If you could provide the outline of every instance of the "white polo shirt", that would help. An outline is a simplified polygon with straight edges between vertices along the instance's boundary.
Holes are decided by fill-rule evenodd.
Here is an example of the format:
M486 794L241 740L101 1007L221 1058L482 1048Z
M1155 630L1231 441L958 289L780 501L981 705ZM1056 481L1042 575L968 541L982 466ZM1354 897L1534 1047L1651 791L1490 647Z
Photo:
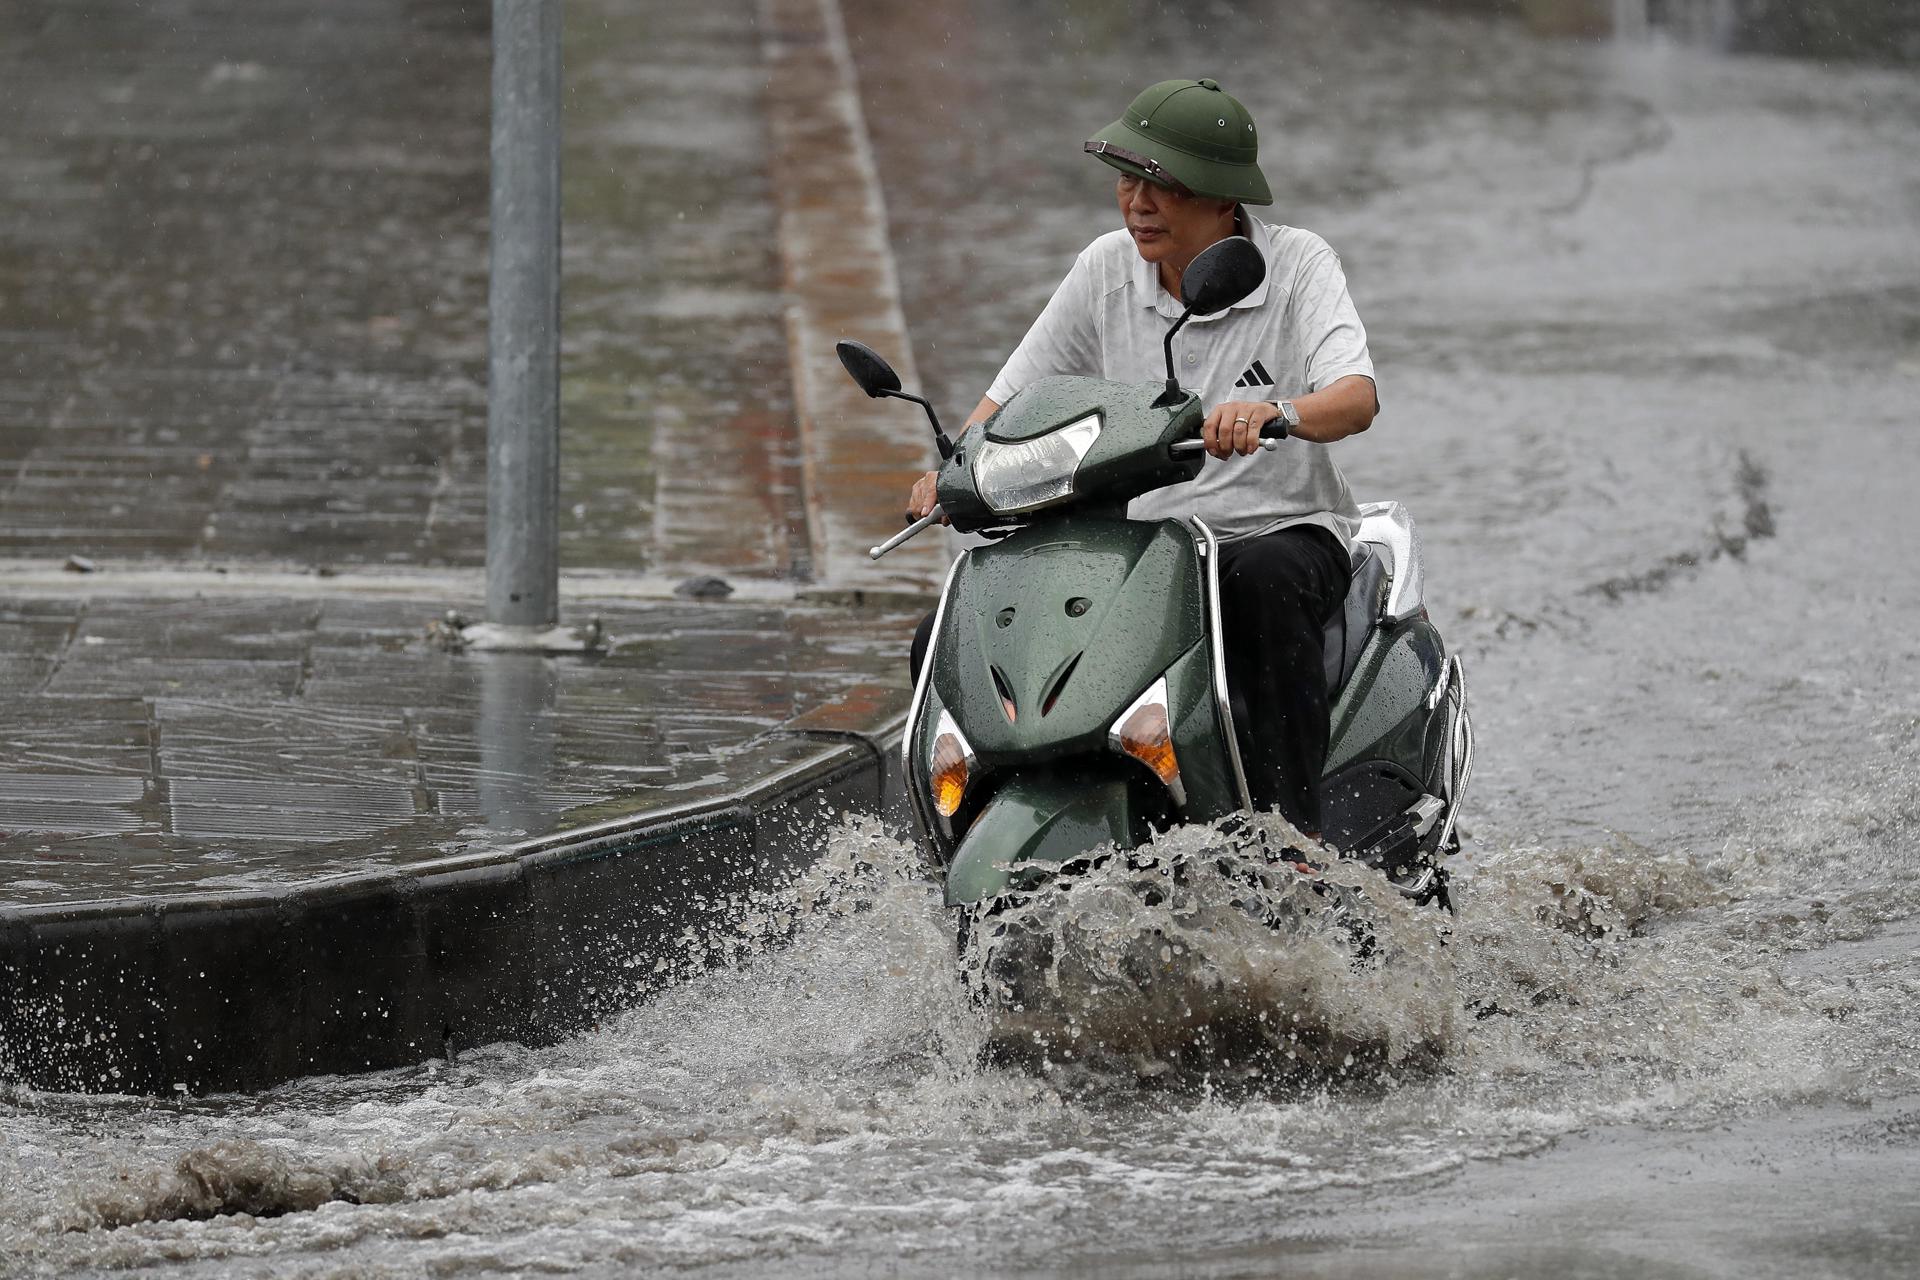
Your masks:
M1267 259L1267 275L1258 290L1226 311L1190 320L1173 342L1180 386L1199 395L1205 409L1228 400L1262 401L1295 398L1352 374L1374 377L1364 329L1352 304L1338 257L1323 239L1307 230L1263 223L1241 207L1242 230ZM1080 375L1130 383L1164 379L1163 336L1182 310L1122 228L1101 236L1085 249L986 393L1002 405L1024 386L1048 375ZM1356 503L1327 446L1289 438L1277 450L1221 460L1208 456L1197 479L1154 491L1131 502L1128 515L1139 520L1200 515L1223 538L1242 538L1302 523L1324 526L1350 548L1360 525Z

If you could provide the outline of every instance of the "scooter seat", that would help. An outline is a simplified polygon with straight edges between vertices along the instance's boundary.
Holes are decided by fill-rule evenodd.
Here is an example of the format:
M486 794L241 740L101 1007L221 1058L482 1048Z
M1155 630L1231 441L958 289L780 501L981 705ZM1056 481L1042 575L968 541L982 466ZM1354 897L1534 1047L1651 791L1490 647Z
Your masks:
M1360 541L1355 544L1351 582L1343 604L1326 623L1323 649L1329 696L1335 695L1352 676L1375 621L1381 616L1387 579L1386 564L1382 548L1370 542Z

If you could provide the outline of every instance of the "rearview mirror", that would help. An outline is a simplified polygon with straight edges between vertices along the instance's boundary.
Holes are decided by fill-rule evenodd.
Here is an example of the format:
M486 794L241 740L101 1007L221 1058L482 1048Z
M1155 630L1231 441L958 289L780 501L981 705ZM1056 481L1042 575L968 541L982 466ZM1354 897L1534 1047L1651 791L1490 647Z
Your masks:
M1227 308L1249 296L1263 281L1266 271L1265 262L1258 249L1245 236L1235 236L1218 241L1198 254L1182 273L1181 296L1184 306L1196 315L1208 315Z
M900 377L883 357L866 345L850 339L843 339L836 343L836 352L845 369L860 388L872 399L901 391Z

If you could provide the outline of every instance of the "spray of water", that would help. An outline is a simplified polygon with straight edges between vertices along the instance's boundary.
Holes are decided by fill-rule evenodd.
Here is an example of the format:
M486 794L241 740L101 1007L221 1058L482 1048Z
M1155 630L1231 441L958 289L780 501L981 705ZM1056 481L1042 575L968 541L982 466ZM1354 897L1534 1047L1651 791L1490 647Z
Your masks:
M990 1018L998 1058L1050 1071L1072 1063L1083 1081L1129 1076L1202 1092L1231 1084L1298 1090L1353 1074L1438 1060L1454 1041L1456 1009L1433 989L1452 985L1445 913L1409 904L1382 876L1356 864L1331 861L1278 817L1265 817L1225 832L1219 826L1175 828L1128 855L1101 850L1079 874L1046 877L968 916L962 940L964 974Z

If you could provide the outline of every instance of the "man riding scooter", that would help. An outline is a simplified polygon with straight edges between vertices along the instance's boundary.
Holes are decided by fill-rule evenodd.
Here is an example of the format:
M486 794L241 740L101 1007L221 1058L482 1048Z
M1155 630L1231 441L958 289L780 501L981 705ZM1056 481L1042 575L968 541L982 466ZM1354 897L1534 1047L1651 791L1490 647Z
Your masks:
M1147 89L1083 148L1120 172L1114 190L1124 225L1087 246L968 419L972 429L1036 379L1062 374L1135 382L1160 366L1167 322L1181 317L1181 275L1199 252L1229 236L1246 236L1266 259L1266 278L1249 296L1213 315L1195 316L1174 340L1175 370L1206 408L1203 439L1209 458L1196 479L1149 492L1128 504L1131 519L1201 517L1220 534L1220 587L1227 674L1248 789L1256 807L1276 810L1303 832L1317 836L1322 828L1318 786L1329 743L1329 699L1322 668L1323 628L1346 594L1360 513L1327 445L1368 428L1378 410L1371 358L1336 254L1313 232L1260 221L1246 207L1273 203L1269 185L1257 164L1257 129L1244 107L1211 79L1164 81ZM936 507L936 473L930 471L912 488L910 513L925 518ZM1279 423L1288 437L1272 452L1261 451L1261 431ZM932 628L930 617L913 643L914 670L923 663Z

